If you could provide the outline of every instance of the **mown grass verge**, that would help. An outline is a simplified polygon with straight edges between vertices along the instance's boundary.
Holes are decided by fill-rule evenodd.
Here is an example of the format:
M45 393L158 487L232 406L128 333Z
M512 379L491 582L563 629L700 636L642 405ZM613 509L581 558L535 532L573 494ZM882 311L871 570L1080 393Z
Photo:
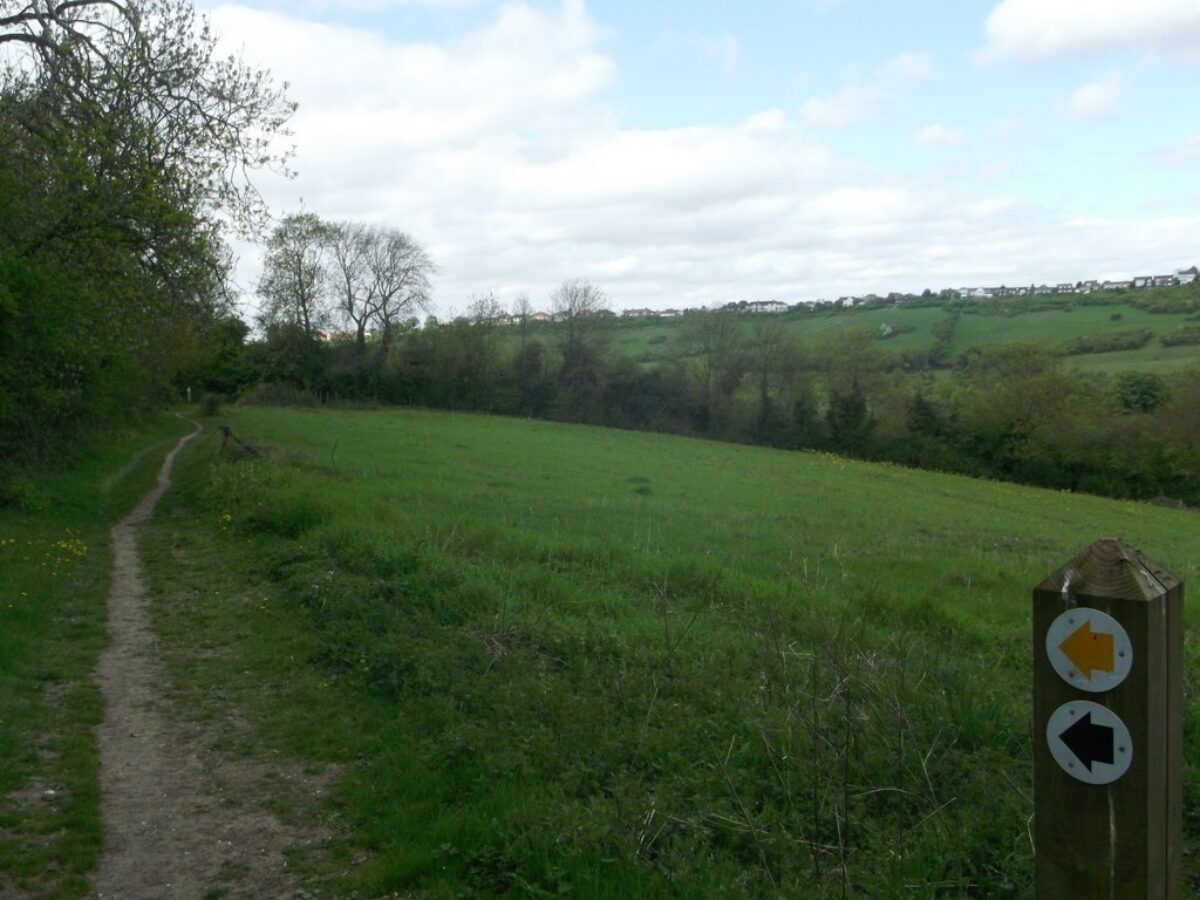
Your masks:
M342 767L331 811L340 837L321 867L335 893L402 891L415 896L1030 896L1029 671L1029 589L1081 547L1100 536L1121 535L1188 579L1197 573L1196 519L1188 513L803 454L549 424L431 413L237 410L230 419L240 435L274 450L263 458L220 459L214 435L188 449L178 484L146 549L168 647L213 649L176 655L175 681L199 703L232 708L251 723L236 739L247 753L274 751ZM1200 836L1200 799L1192 786L1187 797L1189 843ZM1197 770L1194 713L1188 717L1188 771Z
M8 888L41 898L72 898L88 896L87 878L100 850L98 751L93 730L103 715L102 697L90 677L105 639L105 611L110 561L108 529L151 488L163 456L187 426L174 416L164 415L146 428L108 436L104 442L76 450L77 463L68 471L53 472L3 471L5 504L0 510L0 895Z

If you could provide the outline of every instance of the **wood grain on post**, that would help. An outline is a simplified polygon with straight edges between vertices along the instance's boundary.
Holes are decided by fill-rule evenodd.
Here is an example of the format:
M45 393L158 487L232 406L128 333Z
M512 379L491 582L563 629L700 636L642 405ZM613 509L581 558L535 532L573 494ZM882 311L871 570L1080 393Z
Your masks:
M1099 540L1033 590L1034 656L1034 788L1037 897L1043 900L1137 898L1176 900L1182 896L1182 776L1183 586L1180 579L1119 540ZM1083 693L1054 670L1046 650L1046 631L1060 614L1083 606L1110 614L1127 632L1133 652L1132 666L1124 682L1104 693ZM1130 730L1133 756L1127 773L1109 785L1087 784L1069 775L1051 755L1045 728L1052 713L1065 704L1083 699L1097 703L1114 712Z

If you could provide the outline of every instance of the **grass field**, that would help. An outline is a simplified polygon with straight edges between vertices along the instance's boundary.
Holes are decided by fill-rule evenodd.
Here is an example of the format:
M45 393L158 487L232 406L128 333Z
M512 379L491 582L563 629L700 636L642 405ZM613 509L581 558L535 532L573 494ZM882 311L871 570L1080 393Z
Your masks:
M102 716L101 696L90 677L103 643L109 555L108 528L149 489L166 450L187 427L175 417L165 416L146 430L109 436L104 442L78 449L79 460L69 472L31 477L10 472L3 473L8 506L0 510L0 896L8 896L5 888L19 888L38 898L88 897L87 875L100 851L97 768L98 752L93 731Z
M797 453L537 422L411 411L357 412L236 409L228 418L237 433L267 450L264 458L222 459L212 432L185 450L178 482L143 544L177 691L200 709L253 724L229 739L232 750L340 766L331 810L338 835L324 860L306 860L337 895L654 897L701 896L1031 896L1029 589L1093 539L1120 535L1193 583L1200 566L1194 514ZM1200 837L1195 713L1187 720L1187 834L1192 848Z
M1150 331L1153 339L1144 347L1132 351L1088 353L1070 357L1084 373L1108 373L1131 369L1168 374L1200 363L1200 345L1163 347L1158 338L1195 323L1195 314L1183 305L1196 294L1190 287L1163 291L1138 291L1137 297L1160 298L1169 294L1180 307L1173 313L1151 313L1115 299L1113 305L1054 307L1044 305L1046 298L1019 298L1003 301L982 301L966 306L948 348L955 357L972 348L1010 342L1042 344L1055 349L1074 339L1085 337L1100 338L1143 329ZM818 348L849 328L864 328L879 333L886 325L896 333L879 344L885 355L897 356L912 351L928 351L934 343L934 328L949 316L947 308L903 305L891 308L835 310L813 313L789 313L779 318L787 331L808 348ZM686 318L663 320L622 320L615 323L612 334L614 352L649 367L667 363L688 352L682 337ZM744 339L751 339L756 316L746 315L739 319ZM543 339L553 341L554 326L536 326Z

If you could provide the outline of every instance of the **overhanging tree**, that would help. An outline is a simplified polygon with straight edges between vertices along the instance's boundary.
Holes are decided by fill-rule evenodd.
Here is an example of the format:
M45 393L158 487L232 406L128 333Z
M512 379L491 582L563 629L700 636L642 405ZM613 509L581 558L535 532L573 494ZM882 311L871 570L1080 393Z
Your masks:
M28 448L39 454L80 427L154 402L193 342L189 337L229 304L224 285L230 261L221 234L231 225L251 234L264 219L266 208L249 178L257 169L285 167L287 153L272 150L294 108L264 72L218 53L209 25L184 0L0 0L0 209L0 281L8 298L0 323L0 458Z

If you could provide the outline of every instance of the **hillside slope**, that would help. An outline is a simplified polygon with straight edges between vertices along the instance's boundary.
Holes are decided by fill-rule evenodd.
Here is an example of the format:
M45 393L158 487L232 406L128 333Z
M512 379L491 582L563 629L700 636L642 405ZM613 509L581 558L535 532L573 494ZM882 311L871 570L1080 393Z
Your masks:
M1121 536L1190 581L1200 568L1193 514L849 461L833 457L519 420L419 412L339 412L239 409L229 418L235 431L265 451L263 457L221 458L214 435L184 458L183 486L145 549L161 604L159 623L180 689L208 707L214 695L254 727L238 740L248 754L272 748L345 767L335 795L344 831L330 862L331 891L417 890L417 896L786 896L931 894L1030 895L1029 589L1099 536ZM1199 837L1195 788L1188 796L1189 842Z
M1200 344L1164 346L1161 339L1195 327L1200 304L1200 287L1192 286L1079 295L1036 296L951 302L931 300L872 308L816 308L779 315L785 331L814 350L848 329L866 329L880 335L880 349L894 357L928 354L936 344L938 327L957 320L946 349L954 358L971 349L1010 342L1029 342L1060 350L1085 338L1096 348L1106 340L1144 333L1144 345L1135 349L1098 351L1076 346L1071 358L1086 372L1113 372L1130 369L1166 374L1200 363ZM689 350L681 334L688 317L669 319L622 319L616 325L613 344L620 353L645 365L659 365ZM752 339L754 323L765 316L746 314L741 317L743 337ZM550 334L555 325L537 326Z

